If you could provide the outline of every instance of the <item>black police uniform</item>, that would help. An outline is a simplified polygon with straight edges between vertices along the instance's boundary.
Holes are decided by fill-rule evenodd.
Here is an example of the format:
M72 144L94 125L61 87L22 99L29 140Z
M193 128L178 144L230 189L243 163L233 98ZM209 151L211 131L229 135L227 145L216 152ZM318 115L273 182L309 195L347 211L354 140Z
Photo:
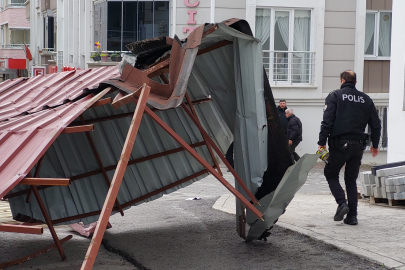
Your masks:
M344 164L346 164L344 176L348 200L348 205L350 210L347 216L357 216L357 190L356 181L361 163L363 152L366 146L365 141L367 136L364 132L368 123L371 130L370 139L374 148L378 148L381 129L381 123L372 99L367 95L359 91L355 87L355 83L343 83L340 89L331 92L325 100L325 104L323 118L320 131L318 145L324 146L328 137L328 142L330 155L324 170L324 174L328 182L331 191L337 203L340 205L346 201L344 191L339 182L339 173Z

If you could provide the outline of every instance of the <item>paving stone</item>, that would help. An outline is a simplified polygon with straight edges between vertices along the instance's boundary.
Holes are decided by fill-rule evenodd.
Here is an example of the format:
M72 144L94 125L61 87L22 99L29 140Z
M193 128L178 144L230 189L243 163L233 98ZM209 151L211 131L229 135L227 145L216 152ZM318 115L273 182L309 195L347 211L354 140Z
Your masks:
M405 190L405 185L397 185L399 186L394 186L395 188L395 192L400 193L400 192L404 192Z
M381 187L374 187L373 190L373 196L377 198L387 198L387 194L386 193L385 188Z
M383 176L387 176L400 175L405 174L405 166L397 166L399 167L394 167L390 168L382 169L376 171L376 176L380 177Z
M402 193L394 193L394 199L397 200L401 200L405 199L405 192L400 192Z
M387 195L387 199L389 199L394 200L395 199L394 194L396 193L392 192L388 192L386 193Z
M393 193L397 192L395 188L395 186L385 186L385 189L387 193L389 193L387 192Z

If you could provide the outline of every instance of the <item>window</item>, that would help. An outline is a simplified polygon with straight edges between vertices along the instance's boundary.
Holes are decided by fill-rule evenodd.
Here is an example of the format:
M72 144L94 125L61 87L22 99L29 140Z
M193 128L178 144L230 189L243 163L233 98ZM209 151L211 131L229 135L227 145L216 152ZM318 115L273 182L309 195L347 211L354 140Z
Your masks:
M392 12L375 11L371 12L372 11L366 13L366 18L365 41L365 47L364 52L366 57L390 57L391 51L391 34Z
M127 49L125 45L133 42L160 36L169 36L169 0L150 0L148 1L109 1L107 8L107 51L126 51Z
M30 40L30 31L28 30L22 30L18 29L16 30L12 29L11 31L10 29L10 45L17 46L21 46L24 44L29 44Z
M314 71L315 55L311 50L311 10L295 9L257 9L256 16L256 37L262 41L263 47L263 59L265 68L270 80L276 84L314 84Z
M25 0L1 0L0 3L2 9L14 6L22 6L20 7L24 6Z
M44 18L44 41L43 46L44 50L49 50L54 51L55 47L55 40L56 42L55 35L55 27L54 23L55 21L54 17L47 16L45 17Z
M29 45L30 39L30 30L26 29L9 29L7 24L6 24L1 27L1 47L4 49L14 49L12 48L20 49L24 46L22 45L25 44Z

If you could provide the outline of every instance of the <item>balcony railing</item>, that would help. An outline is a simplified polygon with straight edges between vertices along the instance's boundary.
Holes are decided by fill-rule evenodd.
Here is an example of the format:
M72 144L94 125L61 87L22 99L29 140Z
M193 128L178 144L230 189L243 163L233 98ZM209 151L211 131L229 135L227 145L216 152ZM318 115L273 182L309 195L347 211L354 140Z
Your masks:
M4 49L23 49L24 45L24 44L1 44L1 48ZM28 46L26 47L29 47L29 44L25 44Z
M265 69L270 81L271 82L276 85L314 85L315 79L315 52L301 51L275 51L263 50L263 61Z
M127 51L119 51L121 52L116 51L90 51L90 55L92 55L97 52L100 54L102 53L106 53L107 52L108 56L106 57L104 57L104 59L107 58L106 61L102 59L101 62L117 62L117 60L115 61L113 61L111 55L116 54L120 55L119 56L120 59L121 57L121 55L125 54L134 55L131 52ZM93 60L94 62L94 59Z
M11 3L7 4L4 6L0 7L0 11L6 10L7 9L16 7L20 8L25 7L25 6L24 2L20 3Z

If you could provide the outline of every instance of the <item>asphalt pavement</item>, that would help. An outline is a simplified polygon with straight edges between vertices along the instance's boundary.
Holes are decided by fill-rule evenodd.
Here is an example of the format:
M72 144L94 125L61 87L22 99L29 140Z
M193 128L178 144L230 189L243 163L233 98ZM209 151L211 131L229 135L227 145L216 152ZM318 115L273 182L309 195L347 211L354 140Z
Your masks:
M125 216L115 215L110 218L112 228L107 230L94 269L261 269L382 269L381 263L345 251L333 244L326 243L295 229L280 225L276 225L267 241L255 241L247 244L237 235L235 215L211 208L219 199L230 194L212 175L157 200L132 207L125 212ZM67 226L60 226L55 229L61 238L71 233L74 238L63 244L68 261L62 262L57 251L52 250L21 265L14 266L6 269L79 269L91 239L80 236ZM52 240L47 228L44 235L36 236L1 233L0 262L8 261L50 244ZM311 191L323 188L321 183L315 184L317 177L312 181L309 177L307 182L298 195L307 193L312 198ZM233 177L228 173L223 173L226 179L233 184ZM315 168L309 175L319 173L320 168ZM293 216L290 223L295 224ZM326 187L324 196L328 195ZM291 210L287 208L286 216ZM335 211L335 207L329 211ZM291 204L295 203L296 197Z

